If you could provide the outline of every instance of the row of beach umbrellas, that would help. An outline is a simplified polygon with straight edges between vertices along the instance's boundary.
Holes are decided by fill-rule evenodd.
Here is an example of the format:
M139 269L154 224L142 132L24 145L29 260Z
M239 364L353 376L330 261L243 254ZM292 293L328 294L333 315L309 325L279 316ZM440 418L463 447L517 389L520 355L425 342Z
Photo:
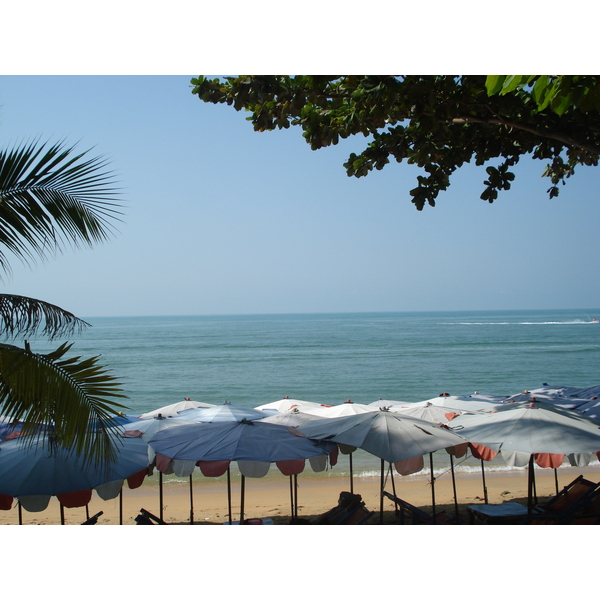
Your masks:
M510 465L532 467L534 460L539 465L556 467L567 458L572 464L585 465L600 449L600 423L592 418L600 386L584 389L544 387L512 396L491 396L477 393L467 397L443 395L423 402L405 403L381 399L369 405L347 402L333 407L288 398L252 409L227 403L218 406L195 403L188 399L118 423L123 435L121 450L112 472L100 474L90 467L85 468L78 457L51 446L51 431L40 434L35 444L23 444L20 438L4 441L0 426L0 504L10 497L18 498L20 506L40 510L45 498L55 495L68 501L67 495L95 489L104 498L117 497L125 480L139 481L156 466L160 474L172 472L190 477L190 499L192 503L191 476L195 466L209 476L228 474L231 461L237 461L242 477L242 522L244 477L264 476L273 462L289 478L293 513L297 513L297 485L292 483L308 460L314 470L322 470L336 463L338 449L351 456L354 449L359 448L379 458L382 466L382 504L384 465L389 462L402 475L423 469L423 456L446 448L451 459L470 448L474 456L489 459L499 455ZM232 521L230 491L228 484L229 517ZM40 465L37 471L25 465L36 462ZM432 502L435 513L435 502L432 471Z

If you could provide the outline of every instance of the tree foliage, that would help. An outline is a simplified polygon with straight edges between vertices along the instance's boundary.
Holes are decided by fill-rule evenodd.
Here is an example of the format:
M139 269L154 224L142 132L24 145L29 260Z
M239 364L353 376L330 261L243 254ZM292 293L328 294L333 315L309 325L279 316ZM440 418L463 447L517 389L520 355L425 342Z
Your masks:
M59 143L50 145L34 142L0 152L0 246L27 265L62 251L68 246L93 245L107 238L118 215L114 181L103 160ZM124 398L118 381L98 363L98 358L65 357L73 344L63 344L48 354L34 353L26 339L23 347L7 343L0 344L0 416L23 422L22 434L25 441L43 432L42 424L51 429L51 441L104 464L112 458L118 439L115 433L113 414L124 407L114 399ZM0 293L0 335L6 338L24 338L40 334L51 339L80 331L90 325L64 309L44 301L7 293ZM0 271L11 272L8 254L0 249Z
M600 152L600 77L590 76L243 76L210 79L202 76L192 79L192 92L205 102L228 105L250 112L248 119L259 132L299 126L312 150L329 146L351 136L361 134L370 139L361 154L351 153L344 165L348 176L364 177L374 170L381 170L392 160L418 165L424 174L417 176L417 186L409 192L417 209L422 210L427 203L434 207L438 194L449 187L451 174L472 160L477 166L486 166L482 199L491 203L498 198L498 191L510 189L514 174L511 170L524 155L548 162L543 175L550 178L549 197L558 196L560 184L573 175L577 165L597 166Z

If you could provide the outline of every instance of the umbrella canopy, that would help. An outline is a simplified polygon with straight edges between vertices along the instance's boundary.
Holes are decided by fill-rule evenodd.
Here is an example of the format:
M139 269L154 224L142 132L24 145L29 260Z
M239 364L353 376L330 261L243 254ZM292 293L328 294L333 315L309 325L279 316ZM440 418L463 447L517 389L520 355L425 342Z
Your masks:
M339 405L327 407L324 406L315 408L302 406L297 408L301 412L325 418L337 418L351 415L362 414L373 412L378 412L379 408L367 405L349 402Z
M168 417L156 417L149 419L141 419L123 426L123 434L127 437L138 437L147 442L157 433L161 430L193 423L193 421L188 421L180 418Z
M529 406L503 410L494 413L470 415L462 415L453 420L450 426L452 430L464 437L470 442L485 446L496 452L500 452L511 464L524 466L531 454L545 454L566 455L587 453L591 454L600 451L600 428L581 419L558 410L546 409L539 405Z
M591 419L600 420L600 399L592 400L591 398L587 403L576 408L575 412Z
M310 423L299 427L298 431L310 439L328 440L360 448L388 462L393 463L423 455L438 450L467 442L463 437L438 425L396 413L382 410L365 413Z
M438 406L428 403L421 405L404 408L405 407L394 407L390 408L390 411L402 415L416 418L435 423L442 424L449 422L460 414L460 412L456 412L442 406Z
M380 408L404 407L408 407L412 403L406 402L390 400L387 400L380 398L376 401L372 402L368 405L379 409Z
M235 421L262 419L271 414L256 409L224 403L225 404L208 408L200 408L181 411L178 416L183 419L188 420L209 423L228 422Z
M229 460L246 461L272 462L302 459L328 454L336 448L334 444L317 442L295 435L285 426L257 421L226 422L204 423L200 422L159 432L148 443L157 454L173 459L200 461L225 461Z
M209 408L215 405L195 401L191 401L188 397L183 401L168 405L143 414L139 418L143 419L152 418L160 415L164 417L176 417L180 411L196 408Z
M275 410L282 413L287 411L296 407L304 406L309 407L318 407L323 405L315 402L299 400L295 399L285 398L280 400L262 405L254 408L258 410Z
M0 447L0 493L16 497L39 495L54 496L84 490L90 490L106 483L126 479L146 468L148 464L147 445L142 439L121 439L116 445L117 453L115 461L111 462L106 469L97 467L92 463L84 462L81 456L57 446L51 445L47 436L24 442L22 438L3 443Z
M475 399L474 397L462 396L448 396L440 396L425 401L414 403L414 406L423 406L429 403L438 406L449 408L460 411L474 412L477 411L491 411L495 410L497 406L501 405L502 403L495 400L483 399Z
M566 409L573 409L589 402L587 399L570 397L557 396L546 394L535 394L529 391L525 391L518 394L513 395L508 398L507 404L522 402L529 402L534 401L554 405Z
M288 427L297 427L311 421L319 420L323 417L307 413L303 413L293 408L292 410L282 413L277 414L261 419L260 422L265 423L269 423L281 425Z

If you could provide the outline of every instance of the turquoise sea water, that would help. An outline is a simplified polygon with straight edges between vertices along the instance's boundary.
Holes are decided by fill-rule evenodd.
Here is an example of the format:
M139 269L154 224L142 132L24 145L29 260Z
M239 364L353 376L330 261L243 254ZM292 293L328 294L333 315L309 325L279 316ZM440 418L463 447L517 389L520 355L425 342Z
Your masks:
M138 414L188 398L217 405L226 401L251 408L285 397L337 405L348 400L367 404L380 398L410 402L426 400L445 392L454 395L485 394L508 395L543 385L586 387L600 384L600 324L591 321L600 317L600 309L585 310L391 313L224 316L107 317L86 319L93 326L74 338L73 353L84 356L102 355L101 360L122 382L129 414ZM379 461L362 453L355 453L355 473L378 474ZM327 475L347 473L347 460L341 454L339 464ZM41 340L32 342L35 351L57 346ZM448 463L442 456L437 463Z

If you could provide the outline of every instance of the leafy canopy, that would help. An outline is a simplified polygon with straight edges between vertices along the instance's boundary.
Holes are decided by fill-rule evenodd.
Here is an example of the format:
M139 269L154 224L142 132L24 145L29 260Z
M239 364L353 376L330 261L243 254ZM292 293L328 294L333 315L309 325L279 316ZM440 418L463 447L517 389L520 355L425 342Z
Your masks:
M345 76L244 76L209 79L203 76L192 79L192 92L205 102L226 104L251 113L248 119L258 132L300 126L307 142L313 151L336 143L350 136L360 134L370 139L361 154L351 153L344 165L349 176L362 177L374 170L381 170L392 160L418 165L425 174L417 176L417 186L409 192L417 209L422 210L427 203L433 207L438 194L449 187L452 173L473 160L477 166L487 165L482 199L491 203L497 198L499 190L509 190L515 175L510 170L525 155L548 162L543 175L550 178L549 197L559 194L558 185L574 174L576 165L597 166L600 152L600 78L595 76L371 76L349 75Z
M118 215L113 176L105 170L106 164L101 158L89 158L88 152L79 152L60 143L50 145L33 142L0 152L0 271L10 273L9 253L27 265L63 250L67 246L91 245L106 240ZM119 382L97 362L99 358L65 357L73 344L64 344L48 354L34 353L26 340L24 348L0 342L0 416L23 423L21 434L25 442L32 441L50 427L49 444L57 444L104 464L115 456L115 445L119 443L114 413L125 407L115 401L124 397ZM78 331L90 325L64 309L41 300L0 292L0 335L9 338L23 338L41 334L51 339Z

